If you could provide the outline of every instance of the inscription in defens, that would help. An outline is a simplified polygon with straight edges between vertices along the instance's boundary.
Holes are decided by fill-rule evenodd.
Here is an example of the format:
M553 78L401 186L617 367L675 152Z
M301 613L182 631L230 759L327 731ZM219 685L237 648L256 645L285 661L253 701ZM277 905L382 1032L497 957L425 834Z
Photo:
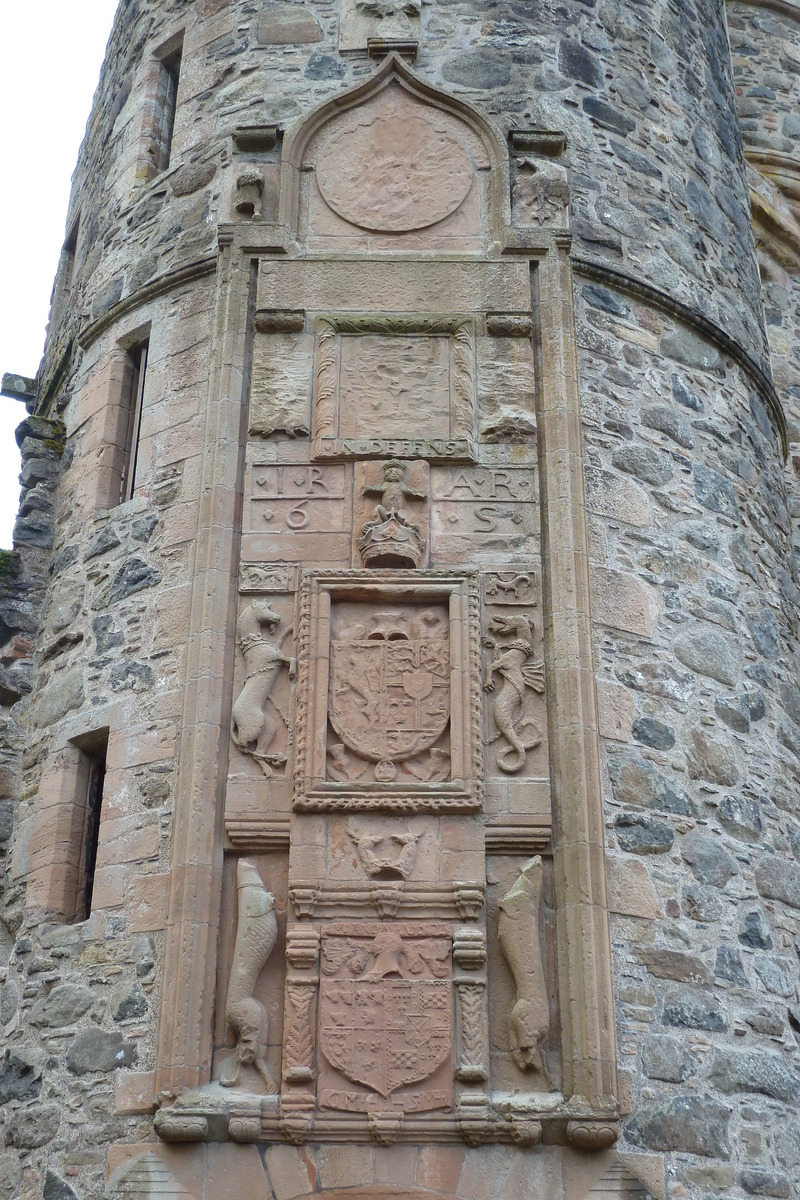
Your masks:
M251 513L251 531L278 534L314 533L343 530L346 525L345 475L343 467L299 466L256 466L252 468Z
M344 460L370 458L426 459L431 462L444 461L473 462L477 456L474 443L468 439L419 439L339 438L318 438L312 445L312 457L317 460Z

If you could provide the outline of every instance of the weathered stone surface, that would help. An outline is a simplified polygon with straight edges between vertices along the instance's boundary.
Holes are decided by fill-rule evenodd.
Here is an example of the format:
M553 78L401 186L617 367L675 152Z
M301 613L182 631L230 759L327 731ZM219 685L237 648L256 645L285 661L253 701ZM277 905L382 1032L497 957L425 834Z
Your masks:
M724 1032L728 1027L722 1007L713 994L695 989L682 991L669 993L664 1002L662 1021L664 1025L706 1030L714 1032Z
M636 953L639 961L645 965L650 973L658 978L663 978L685 983L706 984L710 982L710 972L703 962L695 956L685 952L659 948L639 948Z
M771 949L773 944L769 924L763 911L759 909L752 909L742 914L738 937L740 942L748 947L760 949Z
M703 506L711 511L721 514L733 520L738 520L739 514L738 504L735 491L731 483L722 474L715 470L698 464L694 468L694 489L696 498Z
M697 1095L675 1096L662 1103L643 1106L625 1125L625 1136L632 1144L658 1151L677 1151L728 1160L731 1152L728 1140L730 1109L709 1096Z
M59 1105L51 1103L37 1105L20 1109L12 1113L6 1124L6 1134L7 1144L22 1149L34 1149L52 1142L58 1132L61 1121Z
M0 1200L12 1200L19 1195L19 1187L22 1176L22 1167L17 1155L13 1153L1 1153L0 1158Z
M472 88L489 90L504 86L510 79L511 69L508 57L504 52L490 48L465 51L447 61L442 70L443 77L449 82Z
M612 462L615 467L653 486L662 486L670 480L673 474L669 459L666 455L649 447L640 445L632 445L619 447L612 455Z
M760 1168L750 1168L742 1171L739 1177L741 1185L749 1195L776 1197L784 1199L792 1196L792 1185L790 1180L786 1175Z
M702 728L696 728L691 732L691 749L687 757L688 772L691 779L703 779L720 786L733 786L739 778L735 755L730 745L719 738L713 738Z
M684 407L697 412L702 412L704 409L704 405L701 399L684 378L673 372L671 379L673 398Z
M700 922L709 923L716 922L722 916L723 908L718 892L714 889L706 888L695 884L684 887L681 894L681 904L682 910L690 919Z
M124 1041L122 1034L118 1032L108 1032L98 1028L93 1028L77 1036L68 1050L66 1061L69 1071L76 1075L82 1075L94 1072L108 1073L120 1067L129 1067L134 1063L136 1056L135 1044Z
M621 814L614 819L617 838L622 849L632 853L645 854L661 854L669 850L673 844L675 835L669 826L652 818L637 815Z
M713 345L702 338L689 328L679 328L673 332L663 335L660 347L664 355L689 367L701 368L707 371L719 371L723 365L722 355Z
M640 755L624 753L609 758L609 770L615 798L619 803L648 808L678 815L691 815L693 811L691 803L685 792Z
M45 728L57 721L68 712L80 706L84 699L84 672L82 666L74 666L66 671L57 673L40 696L36 708L36 720L38 725Z
M694 444L694 437L688 424L684 421L670 408L664 405L654 405L643 408L642 413L642 419L644 424L664 434L679 445L690 450Z
M87 1012L93 1001L93 994L90 988L76 983L66 983L54 987L50 993L35 1004L31 1012L30 1019L32 1024L56 1027L72 1024Z
M48 1169L45 1179L43 1194L43 1200L79 1200L76 1194L69 1184L54 1172Z
M636 719L633 725L632 731L633 739L644 745L661 750L670 749L675 743L675 734L670 726L652 717L643 716Z
M800 1078L783 1057L776 1052L756 1050L735 1050L715 1048L709 1075L710 1082L720 1091L727 1093L756 1093L789 1103L796 1104L800 1095Z
M0 1105L12 1100L38 1097L41 1091L41 1068L9 1049L6 1049L0 1067Z
M724 684L734 684L738 678L739 668L739 657L736 651L724 637L712 629L698 628L679 635L674 641L674 652L679 661L697 673L715 679Z
M717 950L715 961L714 974L717 979L723 979L737 986L748 987L748 981L739 951L732 945L720 945Z
M681 842L681 855L688 864L698 882L702 884L708 884L722 889L732 877L739 872L734 860L717 840L707 834L693 833L685 836Z
M796 988L796 969L791 960L785 958L768 956L757 956L753 962L753 967L765 986L766 990L773 994L786 998L791 998L795 996Z
M696 1069L693 1057L681 1041L674 1037L650 1035L645 1039L642 1049L642 1063L643 1069L648 1078L674 1083L682 1083L694 1073Z
M323 34L312 13L304 7L284 3L272 4L260 15L257 28L257 40L260 45L283 45L315 43L323 40Z
M725 796L718 808L717 813L720 824L737 839L747 843L753 843L758 841L762 833L763 827L761 819L759 806L755 800L744 796Z
M142 559L134 557L127 560L114 577L109 592L109 602L113 603L126 598L144 589L152 587L161 582L162 577L161 572L145 563Z
M800 909L800 866L783 860L774 855L765 855L758 862L755 869L755 880L759 893L766 898L780 901L796 909Z

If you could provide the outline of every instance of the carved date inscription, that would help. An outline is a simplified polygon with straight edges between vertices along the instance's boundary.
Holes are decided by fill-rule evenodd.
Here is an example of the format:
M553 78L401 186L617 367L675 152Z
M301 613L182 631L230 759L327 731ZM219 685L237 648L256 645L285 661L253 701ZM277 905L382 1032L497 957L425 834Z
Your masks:
M256 466L252 467L251 528L254 532L269 532L273 534L313 533L344 530L346 519L345 484L344 468L335 466Z
M538 559L538 490L535 467L454 468L431 468L431 493L432 505L431 524L434 561L488 560L507 557L509 551Z

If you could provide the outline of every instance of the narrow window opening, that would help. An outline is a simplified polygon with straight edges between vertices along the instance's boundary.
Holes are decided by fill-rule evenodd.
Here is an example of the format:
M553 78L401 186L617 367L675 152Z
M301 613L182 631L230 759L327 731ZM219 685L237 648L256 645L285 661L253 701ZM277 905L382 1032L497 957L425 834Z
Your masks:
M156 173L163 171L169 166L176 113L178 89L182 54L181 47L166 57L161 59L156 97L153 146L153 161Z
M108 744L108 729L80 739L78 747L80 758L78 776L80 793L75 799L83 808L82 836L79 859L74 921L85 921L91 913L98 847L101 813L105 781Z
M77 217L74 222L65 241L62 252L62 297L64 301L69 297L72 287L80 224L80 217Z
M123 415L122 446L124 457L120 480L119 503L130 499L134 495L141 422L149 343L143 342L127 349L122 402Z

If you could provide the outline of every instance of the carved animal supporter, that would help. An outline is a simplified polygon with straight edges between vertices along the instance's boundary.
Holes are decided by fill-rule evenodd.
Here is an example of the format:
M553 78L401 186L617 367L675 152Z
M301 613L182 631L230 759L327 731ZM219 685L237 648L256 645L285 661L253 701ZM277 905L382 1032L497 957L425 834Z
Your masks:
M257 600L248 605L240 614L236 638L245 660L245 682L232 708L232 739L241 751L252 756L258 763L265 775L270 775L272 768L286 764L286 754L268 750L275 737L278 726L267 705L278 672L283 665L288 666L290 678L294 678L296 663L267 638L265 631L273 636L281 621L280 615L274 611L266 600ZM282 641L292 632L293 626L289 624L282 636Z
M516 987L516 999L508 1018L508 1035L513 1059L520 1070L545 1071L542 1046L549 1034L549 1007L539 937L539 916L543 878L542 858L537 855L525 864L517 880L499 903L498 938Z
M277 924L274 909L274 895L265 888L254 862L240 858L237 868L238 923L226 1004L226 1021L237 1041L234 1074L220 1079L222 1086L235 1086L240 1083L243 1067L253 1068L267 1094L276 1094L277 1086L265 1058L268 1039L269 1021L264 1005L253 995L259 975L270 957L277 938Z
M528 751L541 744L542 734L534 722L524 716L525 694L527 687L540 694L544 691L543 663L527 664L534 648L530 621L524 615L516 614L511 616L495 615L489 623L489 634L483 642L492 652L493 656L488 666L484 687L487 692L495 692L495 673L501 677L502 685L494 700L491 710L496 732L489 738L490 744L503 737L507 745L496 753L497 766L506 773L516 773L524 767Z

